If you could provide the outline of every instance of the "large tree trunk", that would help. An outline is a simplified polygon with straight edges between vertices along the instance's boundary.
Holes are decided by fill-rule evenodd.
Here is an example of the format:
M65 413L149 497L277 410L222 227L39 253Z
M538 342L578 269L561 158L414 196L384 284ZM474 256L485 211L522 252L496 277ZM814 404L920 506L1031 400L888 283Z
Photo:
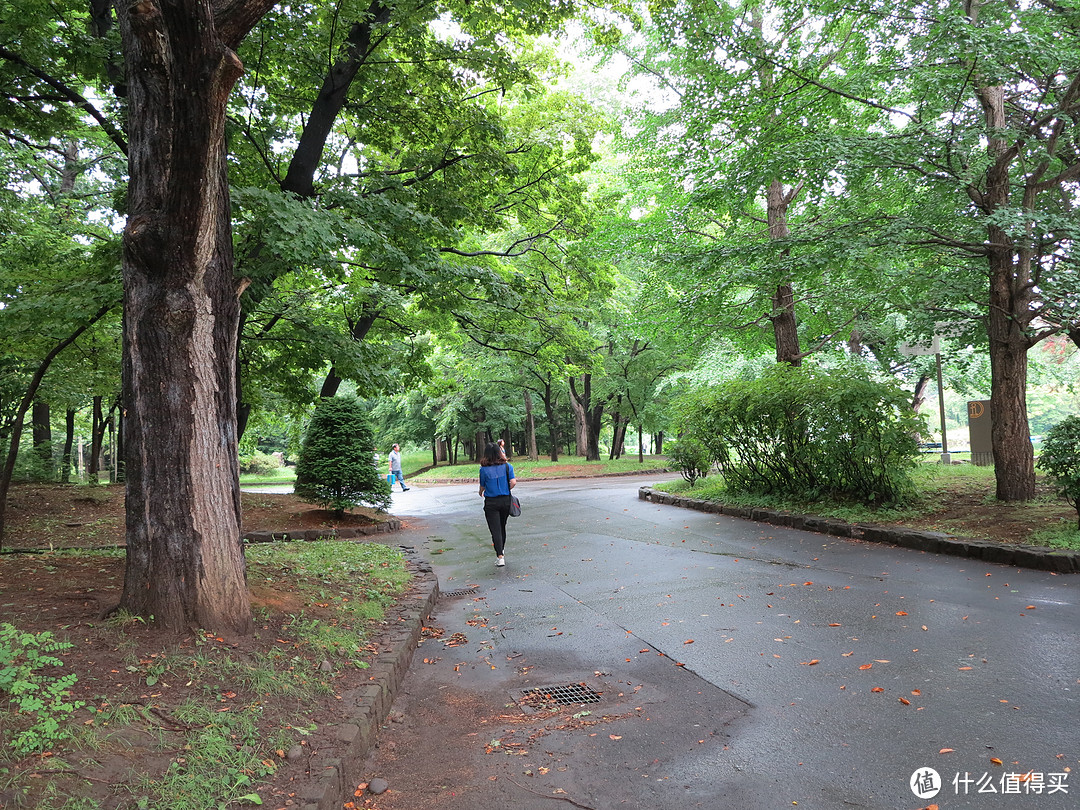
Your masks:
M154 621L160 629L178 632L200 627L217 633L249 633L253 626L245 580L237 458L236 345L239 317L238 288L234 279L224 125L227 97L243 68L234 50L248 30L274 4L268 0L212 3L208 0L174 0L159 4L149 1L118 7L129 93L129 215L123 238L124 316L124 400L127 411L126 471L127 563L120 607Z
M588 441L586 423L586 414L585 409L574 390L574 379L570 378L569 382L571 390L570 403L574 419L575 450L577 455L586 457Z
M770 318L773 328L777 362L797 366L801 364L801 354L794 308L794 296L792 286L788 283L783 283L777 286L772 298L772 310ZM801 189L801 185L786 191L779 180L772 180L767 193L767 216L770 239L777 240L786 239L789 235L787 214L790 204Z
M569 381L571 400L575 415L575 421L578 425L578 455L584 455L586 461L599 461L599 435L604 405L592 405L591 382L591 373L582 374L580 389L575 378L571 377Z
M1028 250L1016 247L1008 232L991 223L988 227L989 309L987 324L991 365L991 439L994 461L997 498L1006 501L1029 500L1035 496L1034 458L1026 409L1027 352L1032 344L1026 330L1033 318L1035 293L1032 285ZM1001 137L988 138L987 152L992 163L986 174L986 184L981 196L982 209L991 215L1011 205L1009 168L1012 158L1008 145ZM987 127L993 132L1004 131L1007 126L1004 88L1000 86L979 87L977 93L985 114Z

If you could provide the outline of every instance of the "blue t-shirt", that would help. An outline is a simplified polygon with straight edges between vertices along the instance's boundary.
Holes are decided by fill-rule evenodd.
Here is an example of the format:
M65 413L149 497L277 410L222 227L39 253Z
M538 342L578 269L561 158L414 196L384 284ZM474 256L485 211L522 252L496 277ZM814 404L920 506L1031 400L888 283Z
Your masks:
M501 495L510 495L508 477L512 480L515 476L512 464L506 463L480 467L479 481L484 490L485 497L493 497Z

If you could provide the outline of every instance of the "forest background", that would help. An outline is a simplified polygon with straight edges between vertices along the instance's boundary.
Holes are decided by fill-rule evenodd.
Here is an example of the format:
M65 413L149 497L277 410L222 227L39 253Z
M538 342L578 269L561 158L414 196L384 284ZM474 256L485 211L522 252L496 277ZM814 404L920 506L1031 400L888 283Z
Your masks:
M125 549L90 554L4 555L6 614L35 632L0 625L1 686L30 697L3 718L20 757L0 768L0 803L28 806L164 806L184 795L198 808L257 801L254 785L282 778L266 796L288 796L288 751L318 729L337 677L360 677L378 642L353 632L394 602L409 579L404 561L381 544L271 544L244 552L240 528L283 514L240 493L240 465L292 457L318 400L354 394L366 407L383 461L392 441L409 447L416 466L471 460L484 442L502 436L516 458L601 464L601 456L661 455L695 398L783 367L892 387L942 440L934 396L939 369L949 450L962 452L968 400L990 401L994 467L962 466L963 496L989 527L1019 504L1045 508L1050 495L1035 463L1040 436L1077 410L1080 280L1074 248L1080 175L1080 7L1067 2L699 2L581 4L569 0L277 3L273 0L0 0L0 434L6 450L0 484L0 538L12 481L123 482L122 510L115 486L53 486L111 511L108 524ZM133 773L126 732L142 740L185 733L186 747L148 750ZM925 464L930 499L956 505L960 485L939 482L944 466ZM60 511L49 525L89 537L93 527ZM51 654L62 654L81 684L50 673ZM36 633L80 628L74 649ZM47 757L75 728L78 754ZM77 590L77 600L56 600L57 581Z

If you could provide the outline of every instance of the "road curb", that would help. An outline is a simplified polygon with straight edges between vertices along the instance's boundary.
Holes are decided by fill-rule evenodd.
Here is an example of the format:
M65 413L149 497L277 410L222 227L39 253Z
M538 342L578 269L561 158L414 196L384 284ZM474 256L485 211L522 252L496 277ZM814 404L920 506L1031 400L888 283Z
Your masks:
M331 539L351 539L383 533L398 531L401 527L401 521L395 517L384 521L362 526L313 529L287 529L274 531L264 530L249 531L243 535L243 540L250 543L293 541L314 541L326 538Z
M957 536L942 532L873 524L852 524L841 520L768 509L732 506L709 500L689 498L660 491L648 486L639 487L639 499L651 502L820 533L838 537L889 544L926 552L970 558L1003 565L1064 573L1080 573L1080 552L1036 546L1001 543L983 539Z
M347 803L356 801L355 792L365 779L364 766L375 745L378 730L386 720L419 642L424 622L433 611L439 596L438 579L429 562L418 557L413 547L401 547L409 559L413 577L409 593L396 604L397 623L390 632L390 649L380 654L370 668L370 677L367 683L342 695L342 714L337 727L338 738L342 744L340 753L320 759L321 773L304 786L296 802L302 810L338 810Z

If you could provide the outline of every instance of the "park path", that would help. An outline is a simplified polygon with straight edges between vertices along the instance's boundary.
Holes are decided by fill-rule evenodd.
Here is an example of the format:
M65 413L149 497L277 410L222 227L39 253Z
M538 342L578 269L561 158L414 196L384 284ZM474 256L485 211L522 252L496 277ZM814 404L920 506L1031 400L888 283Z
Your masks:
M393 510L408 526L398 540L416 546L433 562L444 595L431 623L439 635L422 643L369 768L392 786L370 805L387 810L497 806L617 808L918 808L1076 808L1080 802L1080 647L1076 577L1016 569L797 531L638 501L636 489L651 478L535 482L518 487L525 513L510 523L506 568L495 568L474 485L416 488L395 498ZM546 714L530 704L529 689L567 688L569 699L596 692L598 701ZM920 799L909 784L924 788L931 767L939 774L940 794Z

